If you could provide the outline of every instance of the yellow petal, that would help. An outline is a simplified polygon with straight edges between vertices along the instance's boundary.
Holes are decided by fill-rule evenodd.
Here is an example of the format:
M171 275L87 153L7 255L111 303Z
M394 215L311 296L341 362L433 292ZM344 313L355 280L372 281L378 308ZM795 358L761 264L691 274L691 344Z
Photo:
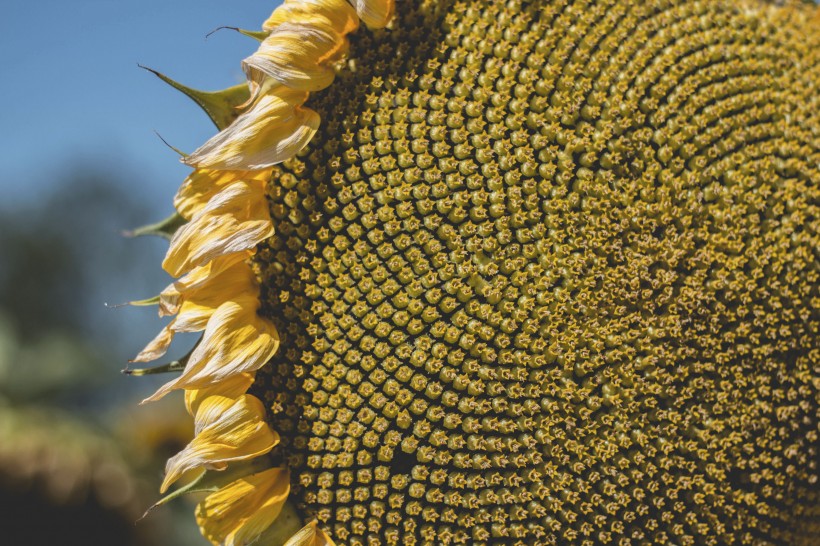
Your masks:
M274 29L262 43L256 52L241 63L250 82L261 83L264 75L290 88L305 91L317 91L328 87L336 76L331 64L346 54L348 46L347 39L335 31L332 24L306 24L282 23Z
M356 30L359 22L356 12L347 0L286 0L281 6L275 9L270 17L263 25L263 29L269 32L286 23L329 25L335 32L342 36ZM316 19L323 16L324 20Z
M306 145L317 131L319 124L319 115L312 110L297 106L307 99L307 92L296 91L280 86L274 86L258 99L250 109L237 118L235 122L212 138L184 160L186 164L200 168L215 169L265 169L293 157Z
M316 520L313 520L305 526L290 539L286 542L284 546L335 546L335 543L329 538L325 532L318 528Z
M144 402L157 400L172 390L181 388L192 389L204 388L221 382L237 374L254 371L265 365L275 353L279 345L279 336L274 325L256 314L259 304L256 298L247 296L223 303L209 320L201 341L191 355L182 374L178 378L167 383Z
M221 256L203 266L195 268L183 277L166 287L159 296L159 313L160 317L176 314L185 300L196 300L199 292L207 291L211 287L216 288L222 280L228 279L223 276L239 263L243 262L253 254L249 251L245 251ZM225 297L223 301L231 298Z
M243 395L236 399L220 396L212 396L202 401L197 411L195 420L196 436L180 453L168 460L166 467L166 476L161 487L161 492L165 492L167 488L185 473L194 469L207 468L221 470L230 462L254 458L270 451L279 441L278 435L270 429L264 421L265 407L255 396Z
M259 536L278 516L290 491L289 471L285 468L273 468L266 471L248 476L234 482L210 495L197 505L196 514L197 521L204 536L217 546L243 546L254 542Z
M237 398L246 392L253 382L255 373L241 373L230 377L220 382L203 388L186 390L185 393L185 404L189 414L195 415L202 401L211 396L219 395L231 398Z
M159 311L161 316L179 313L178 322L188 322L187 315L199 316L204 313L209 317L223 302L244 295L259 294L254 272L246 260L253 254L247 250L218 257L204 265L194 269L182 278L170 285L160 294Z
M274 233L264 194L264 185L254 181L242 181L234 182L223 189L210 200L206 206L193 217L191 221L177 231L172 239L162 267L171 275L177 277L222 255L251 249Z
M383 28L388 24L394 14L395 6L395 0L356 0L356 11L363 22L370 28Z
M150 362L159 358L165 354L173 339L175 334L174 325L173 321L160 331L158 335L150 342L143 349L131 362Z
M222 303L245 296L255 296L258 292L255 275L245 260L250 256L250 252L240 252L219 257L206 265L196 268L183 278L166 288L161 294L159 306L160 316L178 314L132 361L137 362L149 362L155 360L165 354L176 333L183 332L196 332L205 329L209 319Z
M264 183L270 179L270 171L233 171L198 169L192 172L182 184L174 199L174 204L180 215L189 220L198 212L207 205L208 201L226 186L238 180L255 180Z

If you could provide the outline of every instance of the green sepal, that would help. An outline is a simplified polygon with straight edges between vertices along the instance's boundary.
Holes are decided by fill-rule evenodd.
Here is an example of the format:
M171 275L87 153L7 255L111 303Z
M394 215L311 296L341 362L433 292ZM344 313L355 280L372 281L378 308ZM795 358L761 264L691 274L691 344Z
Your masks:
M127 367L121 371L123 374L137 377L165 373L180 372L184 370L187 360L187 356L186 358L169 362L168 363L153 367L132 369Z
M232 29L242 34L258 41L258 42L262 42L269 36L269 32L265 31L252 31L234 27Z
M269 469L271 465L267 457L259 457L250 461L233 464L223 471L211 470L205 470L190 482L161 498L146 511L143 518L152 510L185 495L197 493L212 493L234 481L243 477Z
M127 305L136 306L149 306L158 305L160 302L160 295L159 295L141 300L129 301Z
M220 30L227 29L232 30L251 38L259 42L263 41L271 34L267 31L252 31L236 27L226 26L221 26L208 33L206 36L206 38Z
M222 90L210 92L197 90L183 85L161 73L145 66L138 65L142 68L154 74L165 82L186 95L199 105L220 131L230 125L239 114L238 107L248 101L250 94L247 84L241 84Z
M166 146L172 150L179 155L183 159L190 155L182 151L178 148L172 145L161 136L159 132L155 131L154 132L156 135L163 143Z
M136 300L123 303L115 304L104 303L105 307L114 309L115 308L119 308L127 306L148 306L159 305L161 296L158 295L153 297L140 300Z
M180 372L184 370L191 355L199 342L186 354L186 355L179 359L155 367L131 369L127 367L121 371L123 374L133 376L141 376L158 374L163 373L167 373Z
M172 215L158 222L136 228L132 230L123 232L123 236L134 237L150 235L158 236L170 240L176 231L188 221L177 212L174 212Z
M187 494L198 493L209 493L217 491L220 488L214 483L214 475L216 471L210 471L205 470L195 479L172 492L164 496L148 509L148 511L168 503Z
M184 370L187 360L187 356L186 358L174 361L161 365L153 367L132 369L133 368L126 368L122 370L123 374L137 377L142 376L164 373L180 372Z
M135 376L141 376L165 373L179 372L183 371L193 353L199 345L202 338L200 338L194 345L186 355L179 359L158 366L147 368L142 368L132 369L127 367L121 371L126 375Z

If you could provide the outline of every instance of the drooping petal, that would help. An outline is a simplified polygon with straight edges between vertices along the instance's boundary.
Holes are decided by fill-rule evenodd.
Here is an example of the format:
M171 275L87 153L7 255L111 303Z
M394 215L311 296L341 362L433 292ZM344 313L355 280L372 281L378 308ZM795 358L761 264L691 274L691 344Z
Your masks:
M317 131L320 119L318 114L312 110L298 106L308 97L306 92L296 91L280 86L276 86L259 98L249 110L243 114L230 126L216 135L183 161L189 165L209 169L266 169L294 156L306 145Z
M253 543L259 536L277 518L288 496L290 489L289 471L285 468L272 468L272 469L245 477L233 482L207 497L197 505L196 518L203 535L216 546L242 546Z
M335 544L326 533L319 528L315 519L305 526L290 539L286 542L284 546L335 546Z
M202 388L185 390L185 405L190 415L195 416L201 402L211 396L218 395L225 396L231 398L237 398L246 392L253 382L256 374L247 372L234 375L218 383Z
M197 411L195 420L196 436L181 452L169 459L166 465L166 476L161 487L161 492L165 492L169 486L187 472L198 468L224 469L229 462L250 459L268 452L278 443L280 437L264 422L265 412L264 405L256 398L250 395L243 395L236 399L220 396L212 396L202 401Z
M209 316L222 302L244 295L258 294L255 276L251 267L246 261L252 254L248 250L218 257L204 265L196 268L180 279L170 285L160 294L159 309L160 317L180 313L180 317L203 310L210 310Z
M255 276L250 266L245 260L250 256L250 252L240 252L219 257L206 265L196 268L183 278L166 288L160 296L159 307L160 316L177 314L145 348L134 358L132 362L150 362L164 355L171 343L176 333L201 331L206 328L207 322L221 304L226 301L258 294Z
M251 86L254 92L266 77L290 88L305 91L317 91L328 87L336 77L331 63L338 60L346 53L349 46L346 38L335 31L332 24L306 24L282 23L273 30L260 46L256 52L242 62L243 69L251 82L257 84Z
M201 341L191 355L184 371L179 377L164 385L145 402L159 399L172 390L181 388L192 389L202 388L219 383L237 374L255 371L264 365L275 353L279 345L279 337L274 324L257 315L258 299L251 297L244 297L223 303L209 320Z
M177 277L222 255L251 249L274 233L264 194L264 186L254 181L241 181L234 182L223 189L210 200L207 205L192 218L190 222L178 230L171 241L168 252L163 263L163 268L170 274Z
M359 20L355 10L347 0L286 0L283 4L274 10L271 16L263 23L263 30L270 32L285 23L314 24L328 26L341 36L353 32L358 28Z
M189 220L197 213L206 206L213 196L220 192L224 187L238 180L255 181L266 183L270 177L270 170L248 171L235 171L195 169L183 182L174 199L174 205L180 215Z
M389 22L393 16L395 9L395 0L355 0L356 11L359 16L366 26L376 29L385 27Z
M165 354L173 339L176 332L173 327L173 321L165 326L153 340L147 344L137 356L131 362L150 362L159 358Z

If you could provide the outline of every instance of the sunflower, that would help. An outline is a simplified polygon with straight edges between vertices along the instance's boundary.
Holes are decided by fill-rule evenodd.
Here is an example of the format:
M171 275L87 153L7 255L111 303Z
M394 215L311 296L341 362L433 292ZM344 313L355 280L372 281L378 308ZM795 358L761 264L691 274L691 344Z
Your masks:
M152 301L171 321L135 359L143 363L162 357L177 332L204 332L191 354L157 370L178 373L147 400L182 389L196 435L168 464L162 492L185 475L194 481L174 492L207 491L195 514L205 538L218 545L433 544L809 544L820 535L820 494L817 485L819 389L818 206L820 175L820 19L813 3L761 1L489 0L287 0L263 23L258 50L242 62L248 84L206 94L171 82L203 106L220 132L182 161L193 169L174 199L179 214L146 230L171 237L163 268L178 279Z

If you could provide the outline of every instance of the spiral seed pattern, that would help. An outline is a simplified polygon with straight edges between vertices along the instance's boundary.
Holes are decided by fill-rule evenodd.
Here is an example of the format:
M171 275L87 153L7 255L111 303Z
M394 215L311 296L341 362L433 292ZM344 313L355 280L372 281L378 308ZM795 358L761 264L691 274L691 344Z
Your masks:
M271 425L283 438L274 455L290 467L297 504L342 544L808 544L820 534L820 493L817 485L820 329L818 206L820 175L820 47L815 7L750 1L404 1L391 29L353 35L350 59L330 88L309 98L324 122L305 151L276 169L268 196L276 233L257 253L255 268L263 286L263 313L274 321L282 338L280 351L259 374L252 392L268 401Z

